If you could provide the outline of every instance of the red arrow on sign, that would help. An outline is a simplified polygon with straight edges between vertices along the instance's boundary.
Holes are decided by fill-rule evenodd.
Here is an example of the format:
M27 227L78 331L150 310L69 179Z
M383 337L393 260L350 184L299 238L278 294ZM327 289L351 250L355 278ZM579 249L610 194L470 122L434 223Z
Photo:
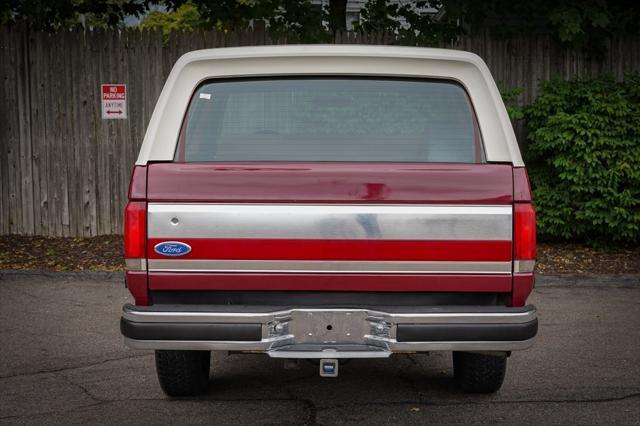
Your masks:
M109 110L105 112L108 114L122 114L122 111L121 110L117 111L113 111Z

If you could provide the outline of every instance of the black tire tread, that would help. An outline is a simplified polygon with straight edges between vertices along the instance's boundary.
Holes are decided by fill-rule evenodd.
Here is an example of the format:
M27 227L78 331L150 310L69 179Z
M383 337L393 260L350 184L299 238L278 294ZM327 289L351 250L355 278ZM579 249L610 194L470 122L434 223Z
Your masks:
M210 359L211 355L208 351L155 350L156 369L159 382L162 389L168 396L194 396L199 395L205 392L207 388L209 379Z
M501 388L505 377L507 364L507 356L504 354L484 354L461 352L453 352L454 370L454 377L459 388L468 393L493 393L497 391Z

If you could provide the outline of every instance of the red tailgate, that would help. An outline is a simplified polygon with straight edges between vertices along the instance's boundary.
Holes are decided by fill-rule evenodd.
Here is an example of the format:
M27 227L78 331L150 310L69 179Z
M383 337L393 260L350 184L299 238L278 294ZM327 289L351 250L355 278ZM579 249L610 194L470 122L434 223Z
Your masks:
M511 292L512 214L513 190L511 166L479 164L299 163L284 164L264 163L227 164L181 163L164 163L149 165L147 188L149 224L148 233L149 289L384 291L456 291ZM154 250L155 245L176 240L192 249L182 256L167 256Z

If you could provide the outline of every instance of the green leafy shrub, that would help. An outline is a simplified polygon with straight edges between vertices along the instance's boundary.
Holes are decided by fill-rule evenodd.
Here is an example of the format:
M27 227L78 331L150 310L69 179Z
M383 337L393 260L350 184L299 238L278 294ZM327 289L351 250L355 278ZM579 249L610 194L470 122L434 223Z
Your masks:
M620 242L636 242L640 240L640 74L627 75L625 82L615 82L612 78L584 79L572 81L552 80L542 83L540 94L534 104L525 109L525 116L530 133L527 157L537 210L539 235L544 238L581 240L595 244L611 241Z
M524 109L518 101L523 92L523 89L519 87L514 87L510 88L503 82L498 81L497 84L503 101L510 119L514 122L524 119Z
M145 16L139 24L139 28L143 30L152 30L157 28L161 29L165 43L167 42L172 31L192 31L198 28L205 28L205 22L196 6L190 3L185 3L172 12L158 11L152 11Z

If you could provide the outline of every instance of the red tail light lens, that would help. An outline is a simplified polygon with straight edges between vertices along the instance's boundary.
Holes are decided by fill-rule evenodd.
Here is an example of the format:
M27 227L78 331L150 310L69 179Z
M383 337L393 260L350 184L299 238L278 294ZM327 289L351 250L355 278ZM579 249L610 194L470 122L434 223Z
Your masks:
M534 286L534 274L536 251L536 228L535 211L531 201L531 188L526 169L522 168L513 168L514 188L514 258L513 267L514 273L511 306L524 306Z
M124 226L124 251L126 259L145 258L146 254L146 202L142 201L129 201L125 209Z
M527 267L521 269L515 272L532 272L536 257L536 228L535 211L533 205L529 203L516 203L514 206L514 260ZM529 262L521 262L523 261L531 261Z

